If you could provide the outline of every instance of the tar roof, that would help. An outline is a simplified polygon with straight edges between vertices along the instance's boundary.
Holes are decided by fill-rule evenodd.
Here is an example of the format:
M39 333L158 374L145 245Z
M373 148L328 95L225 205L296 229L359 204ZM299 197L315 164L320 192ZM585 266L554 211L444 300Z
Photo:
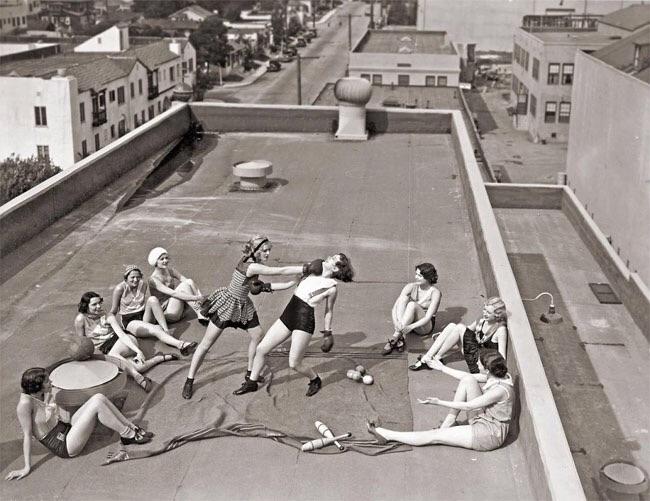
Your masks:
M627 7L608 14L599 20L599 23L617 27L630 31L635 31L643 26L650 25L650 5L631 5Z
M650 58L646 58L638 57L636 46L650 45L650 26L637 33L629 36L610 45L592 53L592 56L620 70L645 82L650 84ZM638 60L635 66L635 55Z
M613 41L611 34L605 34L593 31L573 31L569 32L536 32L529 34L545 43L565 45L578 45L582 44L593 45L607 45Z
M455 50L446 40L446 32L442 31L396 31L368 31L360 43L354 51L358 53L384 53L388 54L407 53L430 54L456 54Z

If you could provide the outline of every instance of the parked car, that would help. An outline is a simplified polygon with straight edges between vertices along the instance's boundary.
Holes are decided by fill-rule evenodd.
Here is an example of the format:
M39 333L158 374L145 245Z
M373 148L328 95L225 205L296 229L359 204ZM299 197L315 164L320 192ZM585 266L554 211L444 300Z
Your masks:
M288 54L283 54L277 59L281 62L284 63L288 63L293 61L294 57Z
M307 32L312 38L316 38L318 37L317 30L316 28L310 28L312 29L308 29Z
M307 43L303 37L298 37L295 42L297 47L302 48L307 46Z
M272 59L268 61L267 67L267 71L272 72L276 72L281 70L281 64L279 60L275 59Z
M283 55L285 55L293 57L297 56L297 51L295 48L291 47L286 47L283 51Z

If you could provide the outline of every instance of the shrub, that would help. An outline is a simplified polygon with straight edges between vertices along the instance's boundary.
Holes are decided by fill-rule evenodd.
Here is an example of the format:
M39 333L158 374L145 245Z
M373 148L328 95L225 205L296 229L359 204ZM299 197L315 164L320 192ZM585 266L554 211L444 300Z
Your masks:
M14 198L61 171L60 168L52 164L49 158L43 158L31 157L23 159L17 156L12 156L0 162L0 204L4 204Z

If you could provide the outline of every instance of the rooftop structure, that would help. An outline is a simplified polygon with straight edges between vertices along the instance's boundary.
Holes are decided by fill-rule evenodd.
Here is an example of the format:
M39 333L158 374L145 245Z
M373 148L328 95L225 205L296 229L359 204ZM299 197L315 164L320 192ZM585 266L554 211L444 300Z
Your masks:
M0 63L5 63L18 60L52 55L57 54L61 51L60 45L55 43L0 43Z
M650 25L621 40L613 43L597 51L592 53L593 57L622 72L635 77L646 83L650 83Z
M198 5L194 4L179 10L169 15L168 18L174 21L192 21L201 22L216 14Z
M406 54L436 54L455 55L456 52L452 45L448 42L446 32L438 31L425 32L406 30L393 30L389 31L379 30L369 30L353 50L356 53Z
M642 5L632 5L608 14L604 16L599 20L598 31L609 34L627 36L650 25L650 5Z

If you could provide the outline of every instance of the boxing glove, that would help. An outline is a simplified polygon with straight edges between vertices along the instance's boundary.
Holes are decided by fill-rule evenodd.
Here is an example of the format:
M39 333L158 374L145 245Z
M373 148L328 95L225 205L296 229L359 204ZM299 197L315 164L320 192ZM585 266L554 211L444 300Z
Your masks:
M324 260L320 259L317 259L303 265L303 269L302 278L312 275L321 276L323 269L323 264Z
M253 280L250 285L250 291L252 295L257 295L263 292L269 293L273 292L272 288L271 283L266 283L260 280Z
M319 331L324 335L322 344L321 345L321 351L326 353L329 352L332 348L334 344L333 336L331 330L321 330L323 331Z

